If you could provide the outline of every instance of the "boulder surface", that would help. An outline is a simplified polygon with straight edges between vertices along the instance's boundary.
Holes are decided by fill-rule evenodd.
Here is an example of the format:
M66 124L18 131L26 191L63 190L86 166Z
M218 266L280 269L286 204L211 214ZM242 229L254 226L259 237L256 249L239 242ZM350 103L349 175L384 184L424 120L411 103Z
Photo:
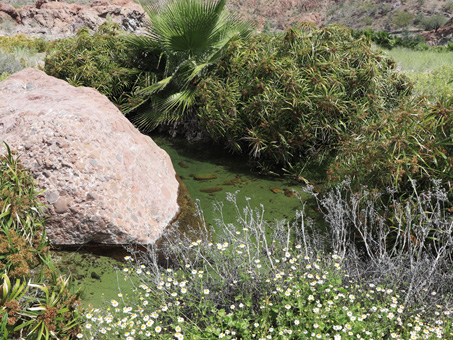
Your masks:
M48 236L55 245L68 245L92 243L113 244L153 244L161 235L163 231L178 215L179 207L177 202L179 186L169 155L157 146L150 137L141 134L105 96L93 88L74 87L63 81L47 75L43 72L35 69L24 69L0 83L0 144L4 141L21 154L21 160L25 167L31 169L38 188L45 191L41 196L42 202L47 205L51 218L47 225ZM4 153L6 148L0 148L0 153Z

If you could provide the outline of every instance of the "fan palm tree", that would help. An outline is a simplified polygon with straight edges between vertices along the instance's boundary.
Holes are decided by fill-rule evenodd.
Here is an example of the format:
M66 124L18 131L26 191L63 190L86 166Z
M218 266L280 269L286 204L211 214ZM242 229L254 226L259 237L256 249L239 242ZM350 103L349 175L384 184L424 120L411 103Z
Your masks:
M128 42L143 55L159 55L159 66L163 71L163 76L151 83L148 87L140 89L138 93L144 99L134 107L129 108L129 112L146 103L151 104L134 118L134 122L138 128L146 130L163 123L175 121L187 116L192 110L195 103L196 93L196 86L207 67L219 61L231 40L238 38L247 38L252 30L249 22L242 21L225 10L226 0L170 0L164 2L142 5L149 18L145 36L132 36L128 38Z

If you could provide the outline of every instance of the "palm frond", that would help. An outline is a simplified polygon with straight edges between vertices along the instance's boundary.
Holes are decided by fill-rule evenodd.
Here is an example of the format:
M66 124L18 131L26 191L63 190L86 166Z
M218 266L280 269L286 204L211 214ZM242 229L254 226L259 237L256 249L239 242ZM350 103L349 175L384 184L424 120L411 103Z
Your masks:
M244 23L237 18L225 12L226 0L169 0L155 3L141 4L149 18L149 23L146 27L146 36L134 36L127 38L130 46L141 51L164 55L165 62L163 74L164 78L139 91L140 95L149 96L152 108L142 115L138 115L135 121L138 127L149 127L157 125L156 122L167 122L177 120L186 115L190 108L195 104L196 92L195 84L206 68L219 60L224 54L226 47L234 38L239 36L248 37L251 31L249 23Z
M163 79L159 81L154 83L147 87L140 90L139 93L145 95L151 95L157 92L162 90L170 83L173 78L173 76L169 76L169 77Z

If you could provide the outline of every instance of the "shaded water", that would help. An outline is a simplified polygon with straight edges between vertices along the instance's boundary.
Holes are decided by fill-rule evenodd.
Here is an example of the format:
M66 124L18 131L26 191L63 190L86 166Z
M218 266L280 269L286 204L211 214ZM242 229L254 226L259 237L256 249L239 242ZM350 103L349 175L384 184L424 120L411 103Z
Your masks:
M289 220L293 218L297 209L302 209L300 200L305 201L311 198L309 194L303 193L300 184L287 178L278 178L252 173L245 158L229 154L223 149L214 147L210 144L189 144L184 140L172 139L165 136L152 136L154 141L169 154L176 172L187 187L192 199L199 201L207 223L215 227L215 220L220 216L213 207L215 202L225 202L227 193L237 193L237 203L241 209L246 203L246 197L251 207L258 207L262 204L264 208L264 218L269 221L285 219ZM235 222L235 210L232 204L224 204L223 211L228 223Z
M184 140L178 140L163 136L152 136L154 141L169 154L176 172L187 187L192 199L198 200L207 224L216 226L216 220L220 214L214 210L213 204L217 202L225 202L227 193L237 193L237 203L240 210L248 202L252 208L264 206L264 219L271 221L294 218L296 210L301 208L301 202L310 199L309 195L301 191L301 184L292 182L286 178L275 178L259 175L250 171L245 159L231 155L222 150L206 144L189 144ZM83 253L77 252L56 252L60 269L64 274L70 274L76 281L81 289L84 306L92 305L96 307L102 306L103 302L118 298L119 290L125 295L131 292L132 288L124 278L122 274L115 269L121 264L110 257L93 255L88 252ZM223 207L223 215L226 223L234 223L236 219L235 207L227 201ZM315 215L314 206L309 204L305 212L311 215Z

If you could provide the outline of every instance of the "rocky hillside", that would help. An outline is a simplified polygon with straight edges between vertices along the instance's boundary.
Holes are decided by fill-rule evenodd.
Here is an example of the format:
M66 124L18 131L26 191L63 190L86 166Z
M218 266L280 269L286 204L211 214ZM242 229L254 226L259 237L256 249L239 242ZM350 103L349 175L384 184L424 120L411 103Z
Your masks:
M245 17L256 22L260 30L274 30L284 29L301 21L309 21L319 25L338 23L357 29L363 29L370 28L374 30L399 31L408 29L412 31L419 31L435 29L437 23L441 26L453 17L453 0L370 0L366 1L350 0L230 0L230 7L239 13L243 13Z
M437 31L439 27L453 25L453 0L368 0L364 1L354 0L229 0L228 5L233 12L238 13L247 19L254 22L259 31L275 31L284 30L304 20L318 25L337 23L356 29L366 29L381 30L396 33L421 33L431 31ZM51 34L56 31L63 32L65 28L56 29L52 27L63 21L69 22L70 35L86 21L88 26L96 26L107 17L111 17L127 29L134 31L139 25L143 13L126 0L113 0L109 9L107 0L67 0L73 4L69 7L61 3L54 5L46 4L48 0L0 0L0 28L0 35L5 32L23 32L28 34L41 28L42 34ZM441 40L434 38L438 43L453 42L452 29L442 29ZM55 13L59 8L67 14L62 20ZM127 12L121 11L117 7L123 5L129 7ZM21 24L30 27L30 29L17 28ZM79 13L83 13L84 17L75 20ZM46 11L38 11L42 6Z

